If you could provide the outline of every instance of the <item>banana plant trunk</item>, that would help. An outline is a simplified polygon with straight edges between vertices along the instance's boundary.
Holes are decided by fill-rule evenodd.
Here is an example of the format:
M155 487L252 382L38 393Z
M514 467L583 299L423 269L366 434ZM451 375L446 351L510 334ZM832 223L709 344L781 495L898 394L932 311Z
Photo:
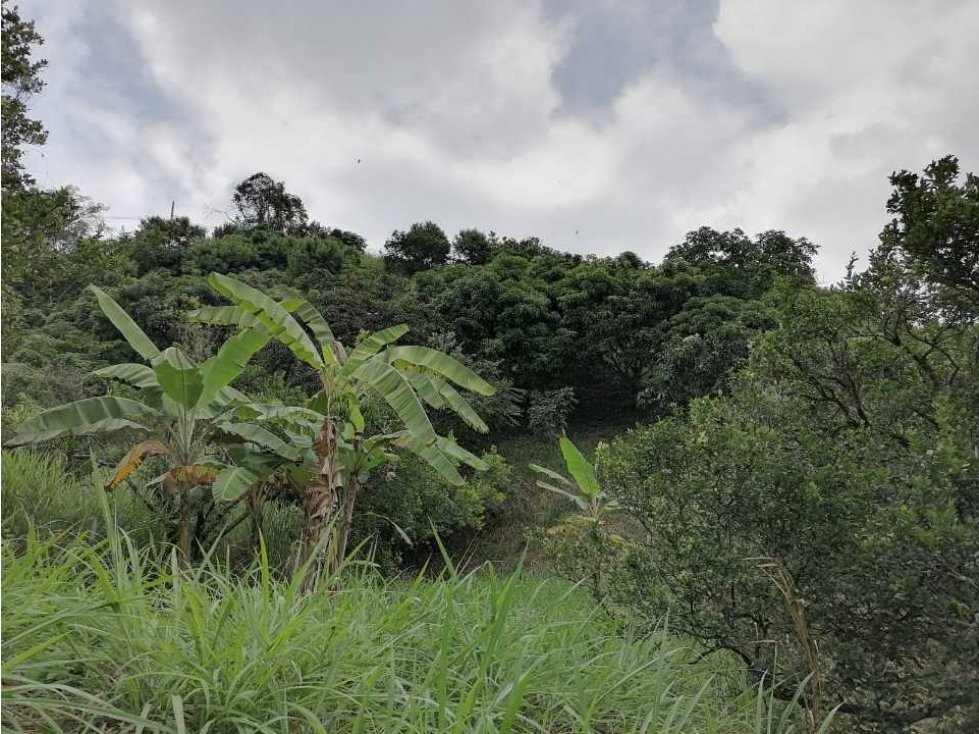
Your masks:
M361 484L352 478L349 485L344 493L343 498L340 526L339 538L335 554L333 558L333 572L337 572L346 555L355 504Z
M185 567L189 567L191 563L192 549L192 521L191 517L190 488L185 485L180 488L179 501L179 549L181 562Z
M313 445L317 460L312 479L304 494L304 522L300 546L299 567L308 563L302 586L303 593L313 592L326 556L330 560L328 567L332 572L338 565L334 559L338 549L337 544L330 542L329 535L334 528L343 482L342 473L337 457L335 427L332 419L327 417Z

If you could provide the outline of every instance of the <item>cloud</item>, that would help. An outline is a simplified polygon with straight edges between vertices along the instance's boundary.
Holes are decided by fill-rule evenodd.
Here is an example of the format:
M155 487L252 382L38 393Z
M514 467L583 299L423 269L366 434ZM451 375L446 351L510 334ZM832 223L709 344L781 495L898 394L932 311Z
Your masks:
M451 232L470 225L518 236L536 235L560 249L611 254L630 248L655 261L687 231L704 224L758 231L779 227L823 246L819 264L828 279L838 278L850 251L871 247L884 219L888 174L954 151L976 169L978 100L969 87L971 69L979 67L979 47L970 41L979 24L977 3L889 1L794 3L760 0L649 3L632 0L406 4L402 3L232 2L85 0L79 4L26 4L47 41L49 87L36 106L51 130L50 143L34 167L49 185L71 183L111 207L110 216L134 217L167 211L172 198L180 211L212 225L222 221L233 183L260 169L284 180L320 221L362 232L377 247L391 231L431 218Z

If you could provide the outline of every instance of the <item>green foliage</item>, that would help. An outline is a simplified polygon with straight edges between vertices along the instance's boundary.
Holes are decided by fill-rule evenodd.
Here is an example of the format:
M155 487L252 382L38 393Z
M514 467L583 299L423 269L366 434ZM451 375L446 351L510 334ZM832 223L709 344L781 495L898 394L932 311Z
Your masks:
M117 282L132 271L125 244L101 240L102 223L100 217L101 207L90 203L68 188L51 191L20 189L3 193L2 208L3 280L26 304L48 308L78 294L87 282L82 280L96 272L103 283L105 278Z
M491 260L494 249L497 245L493 233L489 236L476 229L468 229L459 231L452 244L452 251L457 259L470 265L483 265Z
M301 233L306 226L308 218L304 205L299 197L286 191L284 183L275 181L267 173L257 172L239 183L235 188L231 202L238 212L238 224L244 227L262 229L272 232L285 233Z
M894 190L887 204L888 212L895 215L895 219L886 227L882 235L883 250L890 255L906 258L908 264L916 275L969 300L974 311L979 303L979 250L975 247L979 237L979 177L972 173L967 173L963 182L959 183L959 165L956 157L948 156L928 165L921 176L907 171L896 172L890 179Z
M528 428L534 433L540 435L560 435L566 431L569 419L577 402L572 386L553 390L537 391L531 392L527 414L527 420Z
M812 262L817 247L804 238L794 239L779 231L764 232L751 239L738 229L727 232L719 232L708 227L703 227L687 234L684 242L670 249L663 263L667 270L678 270L691 267L702 269L711 291L743 298L759 298L780 277L791 281L798 285L811 285L815 283Z
M24 172L22 163L23 145L43 145L48 135L41 122L28 117L27 102L32 94L39 92L45 86L39 74L48 62L34 59L35 48L43 44L43 39L36 31L34 22L22 19L16 6L11 8L4 4L2 10L2 74L3 84L2 107L2 192L32 186L33 180Z
M979 366L976 321L949 321L940 294L914 287L914 277L886 260L844 292L785 291L780 306L780 328L765 337L748 368L735 379L730 398L694 401L688 418L671 419L633 432L613 444L602 478L628 513L644 527L643 540L625 565L633 579L621 589L623 600L654 618L670 609L673 626L719 647L736 650L751 669L773 671L778 679L804 676L809 670L779 590L760 566L775 562L793 577L820 654L825 692L869 730L892 730L931 716L950 720L976 706L977 587L962 580L976 577L979 469L974 458L979 439Z
M184 259L190 246L204 238L206 233L204 228L194 224L186 217L177 217L168 219L158 216L143 218L130 239L132 257L138 268L139 276L158 269L165 270L176 276L182 272Z
M777 232L695 230L654 266L631 252L605 259L558 252L532 237L520 240L464 229L452 243L432 221L393 234L380 258L354 233L310 222L301 200L266 174L254 174L234 190L237 219L208 236L186 218L147 217L133 235L106 237L99 208L71 190L38 191L21 169L22 146L43 143L43 127L26 116L26 98L41 89L34 26L4 7L3 428L22 423L26 441L51 439L50 452L4 455L5 557L4 617L5 713L24 729L124 724L149 730L239 726L275 715L285 728L444 730L762 730L762 718L709 707L662 683L685 678L666 662L649 682L652 648L610 637L574 637L569 648L527 646L566 633L544 611L541 629L525 627L540 609L524 608L520 636L501 637L512 582L491 578L491 594L454 575L431 589L419 580L406 592L364 576L338 594L301 598L323 552L340 574L349 538L375 548L378 563L425 560L435 531L462 548L488 519L508 533L576 507L539 535L550 568L576 581L587 579L605 610L649 628L668 614L674 629L741 663L775 700L796 698L813 714L840 701L855 731L905 730L928 718L949 732L979 717L977 618L979 384L977 179L948 156L917 174L894 174L889 223L867 269L831 289L815 288L812 243ZM637 417L657 418L596 452L595 466L565 438L560 445L571 478L537 467L560 504L543 502L490 447L503 438L521 458L540 451L539 437L590 419L602 434ZM189 557L189 527L204 546L240 569L261 536L272 564L309 559L305 575L273 583L265 561L235 580L207 565L187 576L148 566L146 558L176 539ZM125 559L107 516L95 517L92 487L109 479L113 513L140 534ZM32 522L40 532L109 534L109 544L56 550L32 538ZM489 621L459 609L457 594L495 612ZM119 303L98 291L99 309L81 289L92 281L112 290ZM365 616L367 605L398 617L393 628ZM228 388L234 379L258 390L261 403ZM528 390L530 433L515 431ZM672 697L642 723L631 714ZM187 308L219 330L186 323ZM775 701L756 698L757 711L780 709ZM395 344L410 328L419 346Z
M638 396L639 404L655 415L663 415L671 408L684 406L695 398L727 390L729 374L746 364L751 346L767 331L776 326L776 315L771 305L755 300L748 300L722 295L693 297L669 320L652 369L647 371L643 387Z
M418 458L408 456L399 461L392 471L373 477L365 488L352 531L353 543L366 542L373 548L376 560L380 562L399 564L405 556L419 557L422 552L434 552L433 541L436 533L447 541L451 541L453 533L481 528L489 515L501 505L512 485L515 470L494 450L480 456L487 468L466 478L465 484L453 486Z
M271 411L285 437L266 431L268 438L259 444L290 463L303 460L302 475L296 482L304 506L304 524L297 559L306 569L304 588L309 591L316 584L322 559L333 572L344 560L358 496L375 469L396 459L395 451L405 450L423 460L451 485L462 485L464 481L457 467L464 464L481 471L486 463L448 437L438 436L424 406L456 412L472 429L485 433L488 427L453 385L482 396L492 396L496 389L457 359L430 347L393 345L409 328L401 323L366 336L348 353L321 314L297 291L283 286L274 292L279 299L228 276L212 273L208 282L235 306L199 309L193 317L205 322L236 326L242 335L255 332L288 348L300 363L314 371L320 386L301 419L281 415L280 409ZM362 408L370 399L386 404L395 420L381 431L367 425ZM270 411L244 406L266 420ZM299 445L305 451L284 450Z
M228 425L219 414L235 403L247 401L247 397L230 387L252 356L270 340L268 334L249 329L228 338L215 355L198 365L175 346L160 351L129 315L107 294L91 285L100 309L132 348L148 364L126 363L101 369L98 375L119 381L136 390L142 401L111 395L86 398L40 412L18 426L16 435L6 440L5 446L33 444L67 436L75 436L122 431L156 432L156 438L140 442L125 454L105 488L111 492L131 477L149 455L166 455L170 464L167 472L160 477L164 496L179 498L179 543L183 561L189 561L203 539L204 518L214 506L214 496L200 488L217 485L217 499L229 499L229 474L239 486L238 494L269 475L254 464L241 471L208 454L208 431L222 430L254 443L254 426L239 424ZM195 504L198 510L196 522L190 517ZM298 459L298 455L283 451L289 459ZM245 449L245 460L253 454Z
M33 531L43 536L62 537L83 533L101 537L108 531L100 506L99 496L104 493L103 485L110 471L109 467L99 467L98 471L92 474L75 472L62 455L55 452L19 451L3 451L0 490L3 509L3 536L11 542L22 543ZM113 515L136 540L146 543L154 532L158 532L159 514L151 510L132 492L114 494L110 500ZM86 469L92 468L86 461Z
M565 516L561 522L537 534L543 550L557 571L573 581L589 580L593 596L601 603L606 601L608 582L607 575L629 546L629 542L609 528L609 520L619 510L619 505L601 486L596 474L596 468L567 436L561 436L559 443L570 479L552 470L532 463L529 469L546 478L537 480L538 486L573 502L577 510L575 514ZM596 457L602 457L606 447L601 442L596 450Z
M209 564L191 575L152 562L124 535L113 534L101 544L28 540L19 553L5 540L3 547L4 729L60 731L107 728L160 732L257 730L453 732L583 731L744 734L791 734L803 731L796 712L749 688L729 659L696 660L697 653L662 630L642 639L623 632L601 618L587 598L560 582L499 575L491 568L463 577L450 570L434 582L423 578L387 581L353 570L341 594L301 595L299 574L279 580L263 560L241 577Z
M395 231L385 244L385 261L400 271L411 274L447 263L451 248L448 238L438 224L430 222L413 224L407 232Z

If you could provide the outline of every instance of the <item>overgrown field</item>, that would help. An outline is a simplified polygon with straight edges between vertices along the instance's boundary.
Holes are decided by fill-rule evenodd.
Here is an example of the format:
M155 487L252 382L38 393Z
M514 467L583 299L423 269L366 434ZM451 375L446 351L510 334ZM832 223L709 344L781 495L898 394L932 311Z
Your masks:
M796 709L774 704L747 684L741 669L720 655L699 659L699 651L663 629L641 638L618 627L581 590L561 581L497 574L491 566L463 576L448 567L439 578L382 579L365 563L351 562L333 592L325 585L312 596L300 594L301 576L278 578L264 556L244 574L231 574L215 559L187 572L153 560L123 531L111 531L103 540L90 540L71 531L43 538L31 531L26 538L3 540L3 726L8 731L279 732L798 732Z

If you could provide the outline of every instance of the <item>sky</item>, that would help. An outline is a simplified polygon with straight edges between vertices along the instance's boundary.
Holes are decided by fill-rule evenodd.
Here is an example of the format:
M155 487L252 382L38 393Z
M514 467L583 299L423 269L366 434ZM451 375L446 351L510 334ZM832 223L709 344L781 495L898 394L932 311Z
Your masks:
M49 130L49 142L27 159L41 186L75 185L81 194L105 205L109 225L133 230L142 216L175 212L212 227L229 219L232 186L255 171L267 172L304 200L312 219L362 234L377 249L394 230L432 219L450 234L472 227L516 237L537 236L556 249L606 256L630 250L655 263L689 231L704 225L755 233L776 228L819 244L818 271L823 282L839 280L851 252L867 253L887 219L888 175L899 169L919 170L936 158L955 153L966 170L979 171L979 3L974 0L462 0L331 2L319 0L19 0L22 14L35 20L45 42L47 88L31 104Z

